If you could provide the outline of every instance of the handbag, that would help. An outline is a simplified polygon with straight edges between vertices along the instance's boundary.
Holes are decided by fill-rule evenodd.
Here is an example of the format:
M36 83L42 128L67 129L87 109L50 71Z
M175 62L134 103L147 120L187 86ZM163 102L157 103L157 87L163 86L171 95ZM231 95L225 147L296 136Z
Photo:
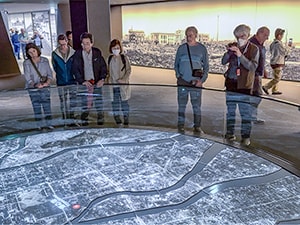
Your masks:
M32 60L31 58L30 60L31 62L38 75L40 78L40 83L42 84L46 83L48 79L47 76L42 76L40 72L37 68L35 64Z
M189 58L192 71L192 76L195 77L199 77L201 79L203 76L203 70L201 69L193 69L193 67L191 57L190 50L187 42L186 44L188 52L188 54Z
M225 83L226 91L237 92L237 80L226 77L225 79Z

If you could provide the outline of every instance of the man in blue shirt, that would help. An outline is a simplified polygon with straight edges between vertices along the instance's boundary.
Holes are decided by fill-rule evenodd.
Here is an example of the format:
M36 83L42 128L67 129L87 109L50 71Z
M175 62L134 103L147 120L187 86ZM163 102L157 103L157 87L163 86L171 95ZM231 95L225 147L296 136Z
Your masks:
M21 59L20 56L20 47L19 34L17 33L20 33L16 30L14 34L11 36L11 40L14 48L14 53L17 58L17 59Z
M176 75L178 87L177 89L178 111L178 130L180 133L184 133L185 115L185 111L189 96L193 108L194 124L194 132L199 134L203 132L201 128L201 99L202 91L201 87L206 80L208 76L209 65L208 58L208 53L206 47L202 44L196 40L198 36L198 31L196 27L192 26L186 28L185 32L187 43L180 45L176 53L175 62L174 67Z

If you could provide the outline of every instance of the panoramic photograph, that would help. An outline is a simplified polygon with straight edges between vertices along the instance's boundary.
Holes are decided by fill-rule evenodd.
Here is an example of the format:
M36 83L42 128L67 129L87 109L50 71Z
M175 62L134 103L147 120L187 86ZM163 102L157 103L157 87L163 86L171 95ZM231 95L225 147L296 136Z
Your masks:
M196 26L199 32L199 36L198 40L206 46L209 52L210 72L223 74L226 70L226 66L221 65L221 58L226 51L226 45L234 40L233 29L240 24L248 24L251 28L251 36L255 34L257 29L262 26L267 26L270 30L270 34L269 38L265 43L267 51L267 61L266 68L271 78L272 70L269 64L270 55L269 46L274 38L275 29L280 28L285 30L284 44L292 46L289 54L286 59L286 65L283 75L283 79L300 81L300 31L295 21L297 21L300 2L291 1L292 5L284 1L267 1L260 2L246 1L229 1L179 1L164 3L130 5L122 7L123 37L123 41L126 52L134 65L173 69L176 51L179 45L185 42L185 37L184 32L187 26ZM280 14L280 20L277 18Z

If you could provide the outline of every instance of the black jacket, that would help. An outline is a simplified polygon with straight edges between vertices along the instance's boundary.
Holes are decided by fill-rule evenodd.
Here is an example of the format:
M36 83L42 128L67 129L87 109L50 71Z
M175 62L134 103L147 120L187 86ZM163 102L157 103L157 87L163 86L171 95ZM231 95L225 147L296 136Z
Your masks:
M92 59L93 65L94 79L96 84L100 79L105 79L107 75L107 66L105 61L99 48L92 47ZM85 81L84 76L84 63L82 53L82 49L76 51L74 55L74 59L72 67L72 72L75 77L76 81L80 84L81 84Z

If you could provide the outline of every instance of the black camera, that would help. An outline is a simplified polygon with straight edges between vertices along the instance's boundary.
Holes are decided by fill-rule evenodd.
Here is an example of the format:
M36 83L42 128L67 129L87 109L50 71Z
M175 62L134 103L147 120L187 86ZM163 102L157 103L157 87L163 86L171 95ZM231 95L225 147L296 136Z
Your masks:
M201 69L193 69L192 74L193 77L197 77L202 78L203 76L203 70Z
M232 43L228 43L227 47L228 45L229 48L234 46L237 47L238 47L238 46L237 42L230 42Z
M40 78L40 83L42 84L46 83L48 79L47 76L43 76L41 77Z

